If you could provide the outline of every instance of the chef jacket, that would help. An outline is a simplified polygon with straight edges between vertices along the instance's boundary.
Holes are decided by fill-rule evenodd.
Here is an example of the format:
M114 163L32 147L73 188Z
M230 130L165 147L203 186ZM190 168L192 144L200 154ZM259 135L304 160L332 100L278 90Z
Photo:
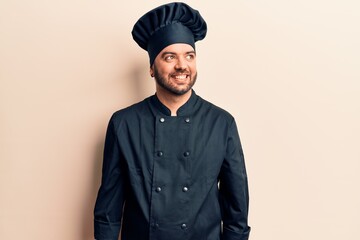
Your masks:
M250 228L247 223L248 209L248 185L243 153L234 118L227 112L196 95L193 89L191 97L177 112L177 116L171 116L170 110L154 95L138 103L114 113L109 122L105 142L101 185L98 194L94 211L94 221L95 239L100 240L117 240L121 228L121 240L246 240L249 236Z

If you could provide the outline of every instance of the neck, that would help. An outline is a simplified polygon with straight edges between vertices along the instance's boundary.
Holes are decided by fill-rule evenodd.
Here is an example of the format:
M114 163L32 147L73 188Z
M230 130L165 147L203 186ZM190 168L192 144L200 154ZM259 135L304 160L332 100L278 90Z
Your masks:
M192 92L192 90L189 91L182 95L176 95L168 92L158 87L157 88L156 94L161 103L163 103L171 112L171 116L177 116L177 112L179 108L187 102L191 96Z

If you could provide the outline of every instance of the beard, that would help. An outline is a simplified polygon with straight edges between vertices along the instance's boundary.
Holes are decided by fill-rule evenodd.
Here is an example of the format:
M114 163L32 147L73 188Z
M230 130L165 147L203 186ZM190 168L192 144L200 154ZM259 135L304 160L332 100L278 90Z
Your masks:
M178 96L184 95L186 93L193 87L196 81L197 77L197 72L192 78L190 74L189 75L190 80L185 86L181 87L180 87L168 80L160 74L156 67L154 65L154 76L156 83L162 87L162 88L171 93ZM186 71L180 70L178 71L175 72L177 73L183 73Z

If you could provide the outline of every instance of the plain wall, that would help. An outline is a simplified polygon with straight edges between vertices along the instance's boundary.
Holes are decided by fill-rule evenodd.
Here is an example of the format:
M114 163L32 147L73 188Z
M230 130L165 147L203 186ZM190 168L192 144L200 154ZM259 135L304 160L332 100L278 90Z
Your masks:
M208 24L208 36L197 44L199 77L195 89L198 94L232 113L236 117L245 155L250 185L250 220L252 240L317 240L360 239L359 225L360 207L360 123L360 2L355 0L332 1L318 0L287 1L283 0L219 1L185 1L200 11ZM109 118L114 111L141 100L154 92L154 84L149 75L148 54L137 46L130 33L134 23L145 12L167 1L31 0L0 0L0 239L17 240L91 240L93 231L93 207L100 181L104 135Z

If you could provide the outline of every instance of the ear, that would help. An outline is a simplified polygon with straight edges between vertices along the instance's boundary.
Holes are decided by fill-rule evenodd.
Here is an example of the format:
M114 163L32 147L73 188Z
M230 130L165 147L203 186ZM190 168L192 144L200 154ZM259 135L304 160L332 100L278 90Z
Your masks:
M153 78L154 77L154 73L153 66L151 66L150 69L150 76Z

